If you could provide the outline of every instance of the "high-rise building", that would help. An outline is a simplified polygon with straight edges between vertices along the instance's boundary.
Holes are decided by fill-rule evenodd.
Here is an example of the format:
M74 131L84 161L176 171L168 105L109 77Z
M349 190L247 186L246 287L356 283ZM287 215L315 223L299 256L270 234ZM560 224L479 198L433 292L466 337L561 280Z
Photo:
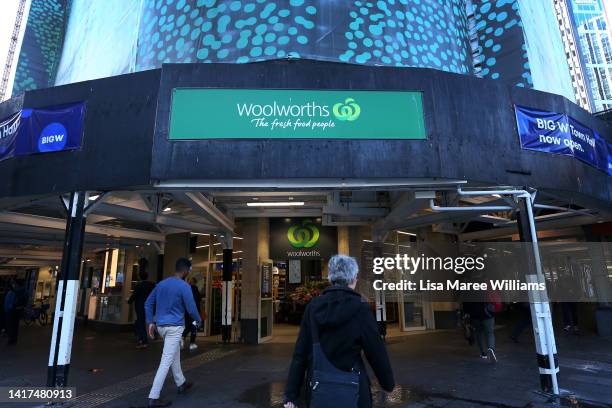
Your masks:
M576 97L576 101L582 108L591 112L593 111L593 104L589 87L585 71L575 26L569 3L565 0L554 0L554 5L560 31L564 45L567 61L569 66L572 83Z
M567 54L577 99L581 105L585 108L582 76L584 76L589 102L589 107L592 112L597 112L612 109L612 58L611 33L603 0L555 0L555 4L560 27ZM581 69L576 65L581 64Z

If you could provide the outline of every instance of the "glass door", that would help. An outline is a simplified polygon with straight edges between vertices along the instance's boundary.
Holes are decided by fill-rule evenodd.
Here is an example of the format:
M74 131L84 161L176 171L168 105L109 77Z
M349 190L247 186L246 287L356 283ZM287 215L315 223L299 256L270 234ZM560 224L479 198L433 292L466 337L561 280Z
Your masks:
M400 327L401 331L425 330L427 325L425 316L428 310L426 302L423 299L423 294L415 291L403 291L398 293L397 302L399 313ZM406 254L409 256L416 256L416 248L415 235L411 233L400 231L396 231L395 235L396 253L401 255ZM398 280L411 278L402 275L407 272L401 271Z

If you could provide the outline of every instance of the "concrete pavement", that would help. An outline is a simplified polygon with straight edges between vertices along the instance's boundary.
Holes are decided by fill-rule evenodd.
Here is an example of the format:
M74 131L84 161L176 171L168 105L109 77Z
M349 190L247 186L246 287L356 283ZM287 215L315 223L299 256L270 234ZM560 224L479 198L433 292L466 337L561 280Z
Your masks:
M538 394L539 380L530 333L525 332L521 343L515 344L508 339L509 326L496 329L498 362L494 365L480 359L476 347L469 347L458 331L440 331L388 339L388 346L398 386L392 394L385 394L375 390L375 407L530 407L551 406L544 397ZM162 395L172 400L175 407L279 407L293 347L291 342L270 343L257 346L233 345L222 346L209 338L198 340L201 348L195 353L183 352L182 363L187 377L197 385L185 396L176 396L176 387L169 375ZM76 387L79 398L73 407L113 407L122 408L143 406L161 353L161 343L155 343L147 350L135 350L133 336L128 333L101 333L80 327L76 329L69 384ZM557 338L561 371L559 379L562 388L577 395L578 400L595 402L572 405L566 400L565 405L586 407L611 406L612 400L612 340L589 335L575 336L558 333ZM45 383L50 328L30 327L24 328L18 346L10 348L1 342L0 386L15 385L41 385ZM285 340L290 336L290 330L285 330L282 335Z

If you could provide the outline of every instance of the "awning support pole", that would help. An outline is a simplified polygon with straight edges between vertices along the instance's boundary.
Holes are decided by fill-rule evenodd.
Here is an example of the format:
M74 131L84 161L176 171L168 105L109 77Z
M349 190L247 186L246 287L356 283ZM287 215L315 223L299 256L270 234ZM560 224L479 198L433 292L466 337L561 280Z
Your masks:
M223 240L223 252L222 275L222 307L221 311L222 315L222 343L228 343L231 341L232 325L233 283L232 278L233 256L233 236L232 231L226 231Z
M83 243L86 221L86 209L85 205L89 195L85 192L73 192L70 196L60 273L58 279L53 329L48 363L47 386L52 387L66 387L70 365L70 361L77 302L79 289L79 277L80 273Z
M533 330L536 347L536 354L540 376L540 380L542 391L559 395L559 389L557 375L559 369L556 346L549 301L546 292L536 291L530 291L529 296ZM537 233L532 208L532 197L528 194L517 196L519 206L518 221L520 241L532 243L533 255L529 267L531 271L534 267L536 273L525 276L529 283L545 283L545 279L542 271L540 254L537 239Z

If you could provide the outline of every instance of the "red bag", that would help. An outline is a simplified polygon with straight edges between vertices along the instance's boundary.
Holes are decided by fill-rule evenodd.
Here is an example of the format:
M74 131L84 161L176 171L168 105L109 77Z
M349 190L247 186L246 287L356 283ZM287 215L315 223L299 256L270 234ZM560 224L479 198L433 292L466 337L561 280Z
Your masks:
M503 304L502 302L500 293L497 291L491 291L487 293L487 303L492 306L489 308L495 313L500 313L503 309Z

